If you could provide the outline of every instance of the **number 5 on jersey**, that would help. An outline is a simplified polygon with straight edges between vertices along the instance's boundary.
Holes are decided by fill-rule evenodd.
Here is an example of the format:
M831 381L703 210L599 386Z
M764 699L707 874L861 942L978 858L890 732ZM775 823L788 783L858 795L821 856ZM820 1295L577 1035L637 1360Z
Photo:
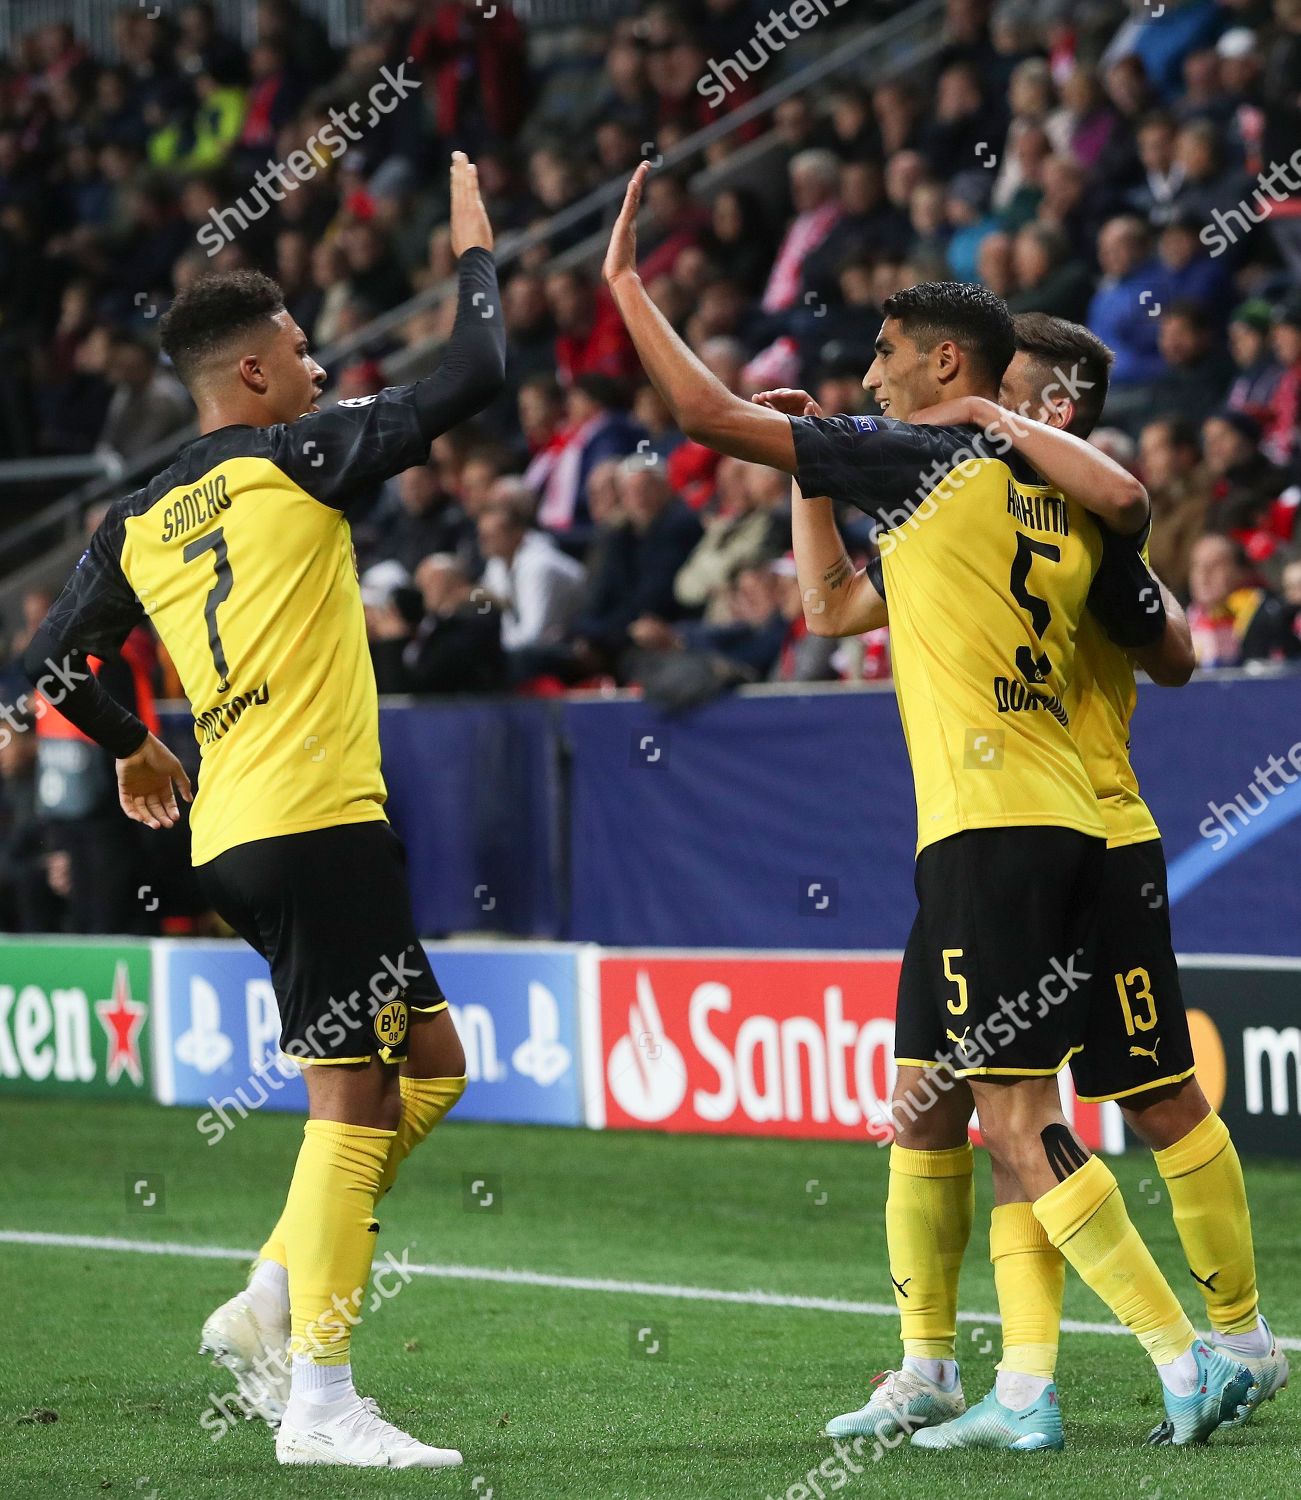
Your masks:
M229 598L233 582L223 528L218 526L214 531L187 544L183 550L183 559L188 565L210 550L214 553L215 581L207 596L204 612L210 649L219 679L218 692L225 695L230 689L229 670L217 621L217 608Z

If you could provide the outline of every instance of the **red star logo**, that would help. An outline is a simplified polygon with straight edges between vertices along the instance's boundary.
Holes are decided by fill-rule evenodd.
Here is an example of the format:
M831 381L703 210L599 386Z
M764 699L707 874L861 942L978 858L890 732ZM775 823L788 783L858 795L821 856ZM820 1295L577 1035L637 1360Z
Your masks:
M125 1071L136 1085L144 1084L138 1038L148 1013L147 1006L132 999L126 961L119 961L116 966L111 1000L95 1001L95 1010L108 1038L109 1050L106 1066L106 1079L110 1085L116 1082Z

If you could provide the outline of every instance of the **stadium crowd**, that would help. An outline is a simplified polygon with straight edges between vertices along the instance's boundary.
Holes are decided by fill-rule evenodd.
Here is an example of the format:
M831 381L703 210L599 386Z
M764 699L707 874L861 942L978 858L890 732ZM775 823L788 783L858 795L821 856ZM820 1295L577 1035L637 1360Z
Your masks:
M889 677L888 631L844 643L808 637L789 551L789 492L780 477L685 441L645 379L591 261L556 260L608 226L612 208L550 230L551 218L751 98L779 75L742 64L770 7L755 0L651 0L633 18L531 38L509 8L458 0L368 0L364 33L343 52L294 0L257 0L255 43L242 48L201 2L155 16L136 4L117 12L112 61L94 60L69 26L29 34L0 74L0 445L11 456L111 452L128 463L189 420L189 399L160 360L152 330L172 295L208 272L252 265L274 273L314 347L326 348L453 271L443 183L450 149L474 155L496 230L545 230L503 273L509 387L481 419L438 440L428 464L383 487L353 529L380 692L536 692L632 683L671 705L697 702L738 682ZM1020 310L1085 321L1116 353L1099 442L1141 476L1153 498L1152 564L1188 606L1200 663L1207 669L1301 657L1301 0L998 0L947 0L942 46L921 72L871 83L841 76L815 99L801 93L702 152L694 165L720 167L737 147L773 130L778 149L761 182L692 193L690 171L652 175L641 236L643 280L704 362L737 393L803 385L832 413L872 410L861 384L887 295L925 279L979 279ZM0 925L49 925L50 913L16 914L14 892L37 871L37 905L68 882L41 829L24 734L0 751L7 806L0 850ZM447 331L449 300L336 364L332 394L361 397L383 387L390 356ZM124 689L141 697L180 695L168 661L144 641ZM48 602L35 593L9 628L11 658L22 648ZM895 7L863 1L819 23L828 28L875 22ZM255 171L294 160L292 191L255 187ZM860 518L843 517L846 537L862 557L872 545ZM331 119L364 121L364 129L328 135ZM0 682L7 703L22 690L9 671Z

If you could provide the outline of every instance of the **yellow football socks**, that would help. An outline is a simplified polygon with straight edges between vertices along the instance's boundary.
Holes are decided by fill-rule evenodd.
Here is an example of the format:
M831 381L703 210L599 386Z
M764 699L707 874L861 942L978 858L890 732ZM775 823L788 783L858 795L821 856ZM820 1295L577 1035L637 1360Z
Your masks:
M1174 1219L1189 1267L1204 1297L1212 1327L1221 1334L1243 1334L1256 1328L1258 1303L1251 1222L1241 1164L1226 1124L1213 1111L1176 1144L1152 1153L1170 1194Z
M448 1113L461 1097L467 1087L467 1076L453 1078L420 1078L400 1077L401 1117L396 1136L390 1149L379 1191L380 1198L392 1187L400 1165L415 1147L420 1144Z
M1113 1175L1096 1155L1034 1203L1033 1210L1052 1244L1056 1246L1095 1293L1109 1306L1117 1318L1138 1337L1152 1359L1158 1366L1175 1362L1194 1342L1194 1330L1128 1216Z
M938 1151L919 1151L892 1145L886 1215L887 1243L905 1354L916 1359L954 1359L959 1273L971 1231L974 1207L973 1154L969 1143L957 1148Z
M447 1114L463 1094L467 1085L465 1075L457 1078L416 1079L402 1076L399 1081L402 1103L401 1119L386 1161L377 1198L383 1196L391 1187L401 1163ZM259 1257L288 1267L285 1245L285 1217L284 1213L259 1251Z
M331 1121L308 1120L282 1219L288 1267L292 1325L291 1352L320 1364L347 1364L351 1329L360 1317L375 1244L372 1211L395 1132Z
M997 1370L1053 1380L1058 1350L1065 1278L1065 1257L1051 1242L1029 1202L1018 1202L993 1208L990 1231L990 1253L1002 1326L1002 1356Z

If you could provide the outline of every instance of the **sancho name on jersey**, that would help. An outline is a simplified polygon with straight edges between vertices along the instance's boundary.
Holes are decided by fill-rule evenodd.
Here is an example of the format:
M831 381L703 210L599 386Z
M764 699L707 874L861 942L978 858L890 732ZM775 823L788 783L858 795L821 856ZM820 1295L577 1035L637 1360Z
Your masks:
M961 830L1010 825L1056 825L1099 837L1104 832L1093 791L1071 734L1067 707L1077 632L1102 551L1102 533L1084 509L1044 483L1014 454L986 456L975 428L915 426L887 418L792 418L801 487L805 493L851 502L876 519L881 556L876 581L889 602L897 697L914 774L918 811L918 850Z
M193 862L202 865L234 846L262 838L384 818L376 691L346 512L386 478L427 461L433 438L480 409L497 390L505 358L501 319L482 314L497 312L496 272L489 252L472 248L460 258L457 324L438 371L424 380L339 404L284 425L222 427L190 442L146 487L113 504L41 631L41 648L57 657L72 648L96 655L113 654L131 629L148 616L173 659L194 715L203 768L191 818Z

